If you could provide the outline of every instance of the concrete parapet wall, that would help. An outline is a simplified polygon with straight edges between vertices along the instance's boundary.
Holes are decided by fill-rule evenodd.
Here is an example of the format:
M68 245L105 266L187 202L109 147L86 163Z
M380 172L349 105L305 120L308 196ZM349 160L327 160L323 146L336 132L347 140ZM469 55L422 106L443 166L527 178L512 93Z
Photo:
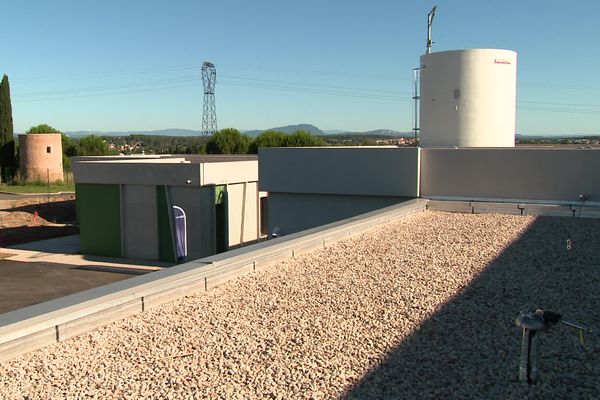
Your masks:
M317 147L315 148L259 148L259 182L261 191L287 193L381 196L419 197L419 148L377 147Z
M42 134L25 134L19 135L19 144L20 170L21 178L26 181L48 181L53 182L59 180L64 180L62 158L62 142L60 133L46 133Z
M427 206L427 210L479 214L492 213L519 215L553 216L566 217L600 218L600 206L592 206L586 205L582 202L575 202L569 205L510 202L492 202L470 201L457 201L429 200Z
M587 195L587 202L600 204L600 150L560 149L491 149L468 149L421 149L421 196L427 198L442 198L446 200L458 200L505 199L512 202L534 201L539 202L564 203L577 202L580 195Z
M111 322L178 298L193 292L210 289L236 277L266 267L286 258L297 256L302 253L327 246L331 241L360 234L371 227L425 211L427 200L413 200L408 202L317 228L223 253L177 266L31 306L0 315L0 362L99 327Z
M289 193L276 193L269 193L268 204L268 222L270 234L277 227L281 234L288 234L305 230L348 218L403 202L409 199L404 197L378 196L337 195L319 194Z

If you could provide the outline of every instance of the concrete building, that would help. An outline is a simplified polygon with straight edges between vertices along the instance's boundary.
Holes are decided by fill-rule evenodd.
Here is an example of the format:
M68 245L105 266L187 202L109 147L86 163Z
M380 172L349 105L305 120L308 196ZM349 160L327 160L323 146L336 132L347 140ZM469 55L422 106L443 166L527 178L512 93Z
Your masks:
M22 179L26 181L49 181L52 182L64 180L62 158L62 142L60 133L45 133L43 134L23 134L19 135L20 174Z
M185 212L186 224L187 259L191 260L207 256L259 240L261 236L260 195L258 189L258 163L255 156L157 156L153 157L81 157L73 159L73 170L76 189L78 221L80 225L81 252L87 254L175 262L177 234L174 225L174 206Z
M303 148L259 148L259 162L260 190L268 192L268 224L270 233L276 232L284 235L315 227L401 202L419 195L419 148L385 147L325 147Z

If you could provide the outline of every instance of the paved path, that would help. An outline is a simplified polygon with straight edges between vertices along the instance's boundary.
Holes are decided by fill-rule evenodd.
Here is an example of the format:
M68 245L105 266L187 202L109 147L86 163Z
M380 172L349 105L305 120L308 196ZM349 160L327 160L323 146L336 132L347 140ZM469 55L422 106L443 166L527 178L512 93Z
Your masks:
M79 235L67 236L12 246L8 248L0 248L0 314L12 310L107 284L137 275L155 271L174 264L157 262L83 255L79 254L80 248Z
M0 261L0 314L27 306L107 284L132 277L135 274L125 271L120 273L116 272L94 271L85 269L81 267L65 264L58 264L43 262L22 262L4 259Z
M66 236L22 244L16 245L6 248L0 248L0 255L3 259L15 261L28 262L43 262L72 265L82 267L89 269L117 271L122 270L137 274L150 272L174 265L173 263L155 261L105 257L80 254L80 242L79 235Z

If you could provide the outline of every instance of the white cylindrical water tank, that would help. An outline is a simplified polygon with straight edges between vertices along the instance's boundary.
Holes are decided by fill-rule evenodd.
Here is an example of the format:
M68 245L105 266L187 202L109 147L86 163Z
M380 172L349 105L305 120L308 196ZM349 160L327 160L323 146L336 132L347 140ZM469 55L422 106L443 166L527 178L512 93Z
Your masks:
M470 49L429 53L420 57L420 147L450 146L467 147L515 147L516 79L517 53L511 50L491 49Z

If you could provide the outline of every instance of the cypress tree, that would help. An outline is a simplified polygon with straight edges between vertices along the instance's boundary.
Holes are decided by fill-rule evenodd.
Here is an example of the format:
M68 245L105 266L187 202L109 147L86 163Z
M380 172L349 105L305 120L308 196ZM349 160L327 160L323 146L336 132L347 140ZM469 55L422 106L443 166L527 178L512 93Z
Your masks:
M12 109L10 95L10 90L8 76L4 75L0 84L0 167L2 170L2 176L6 181L9 177L12 177L12 170L15 165L15 144L13 134L13 126Z

